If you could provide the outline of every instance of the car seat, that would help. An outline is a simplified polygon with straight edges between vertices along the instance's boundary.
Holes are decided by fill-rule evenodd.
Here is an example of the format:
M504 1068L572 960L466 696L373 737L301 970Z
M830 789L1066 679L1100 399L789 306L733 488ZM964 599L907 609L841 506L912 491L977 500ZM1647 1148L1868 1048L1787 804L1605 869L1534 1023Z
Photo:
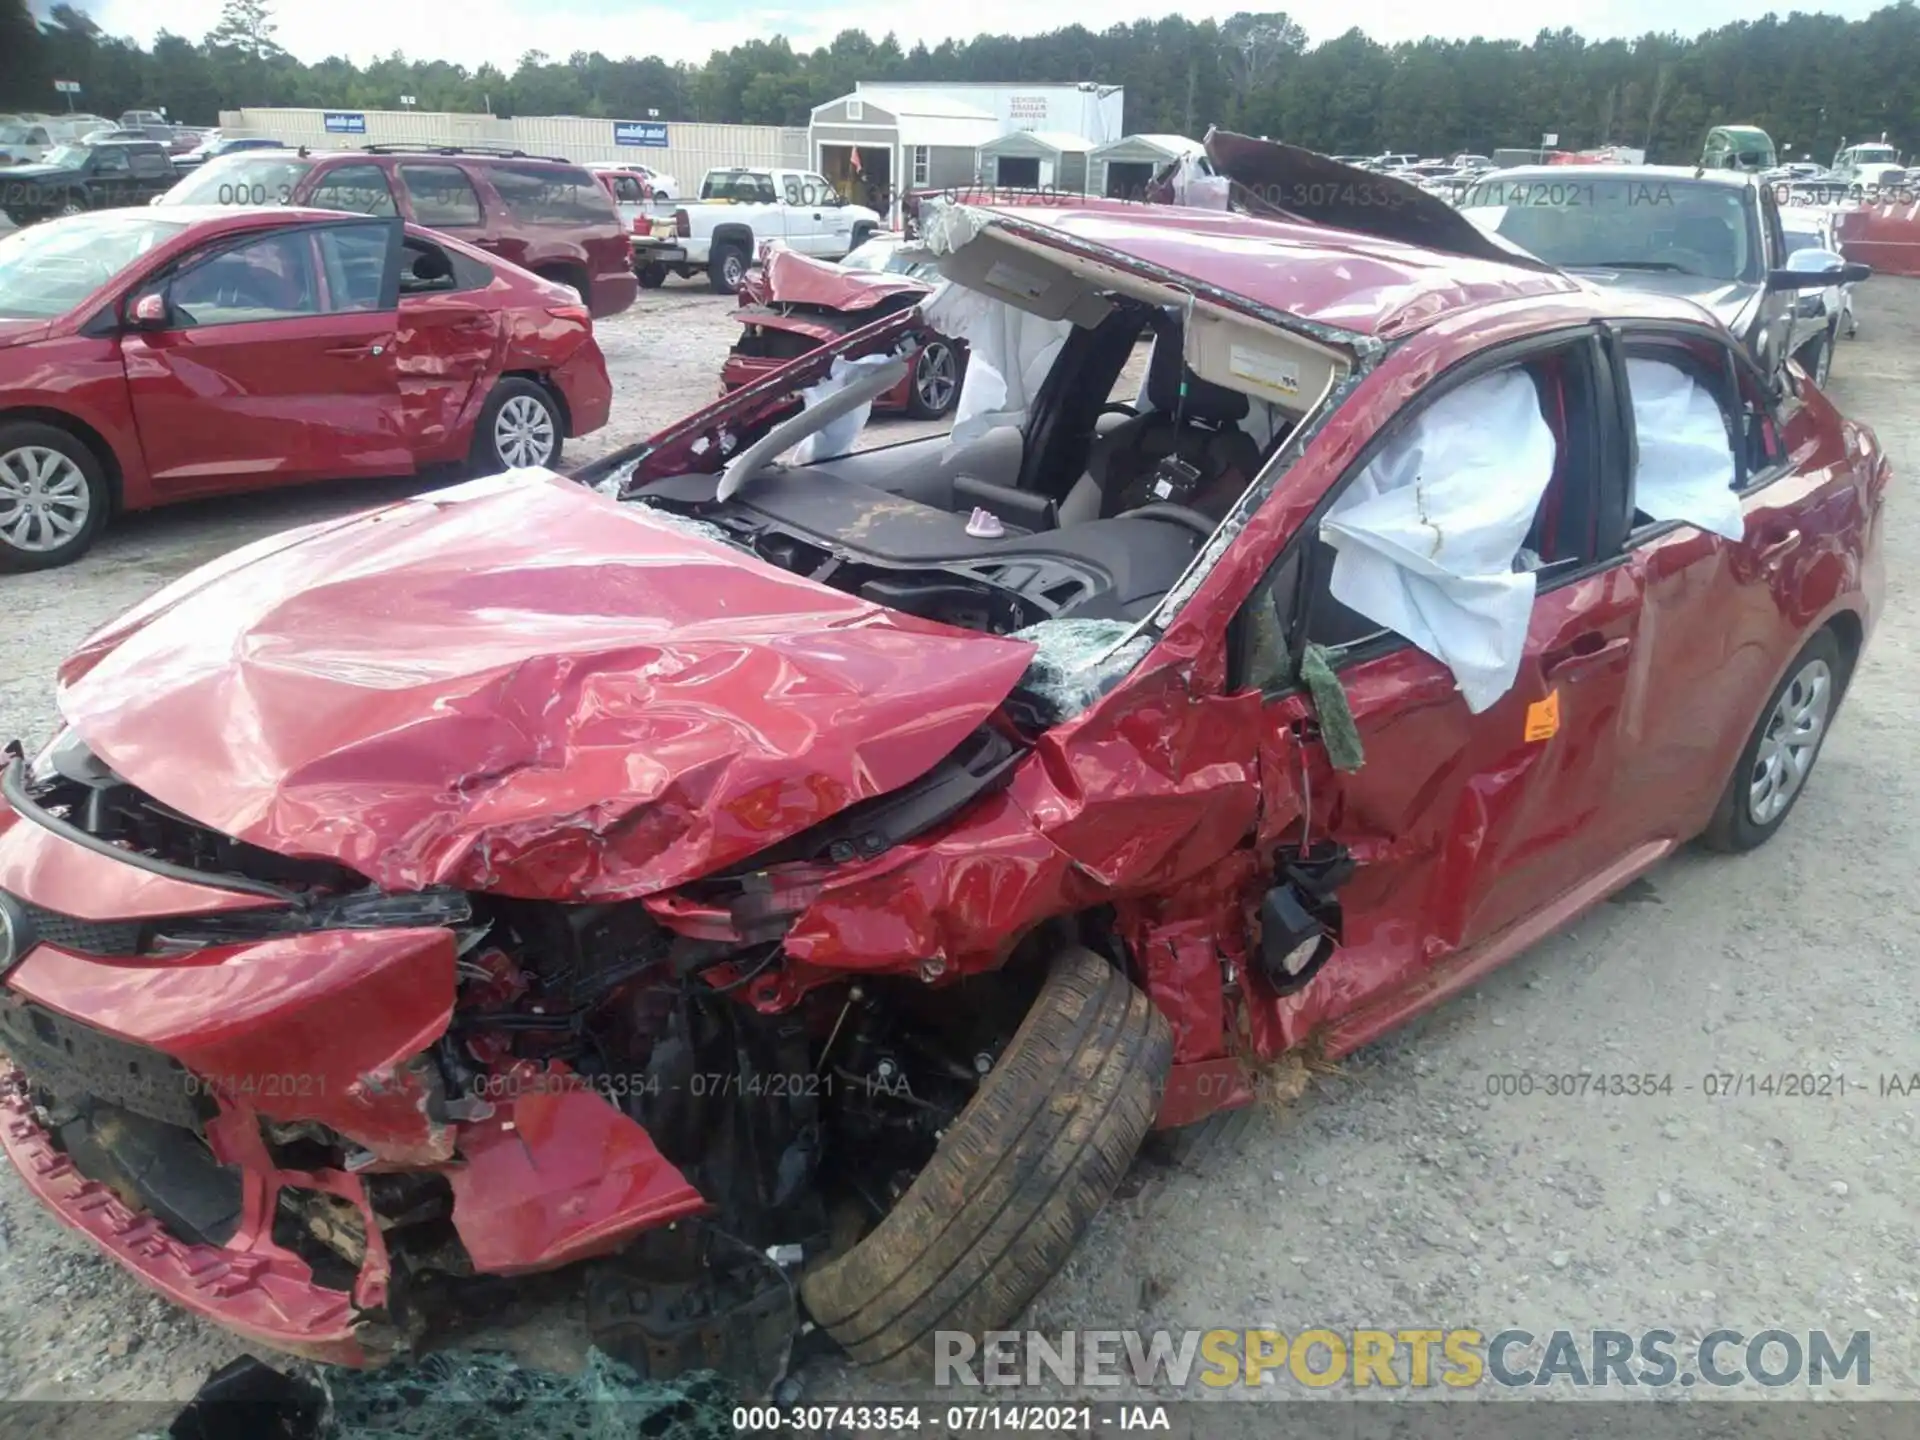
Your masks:
M1733 276L1737 267L1737 245L1734 230L1724 219L1716 216L1680 217L1675 223L1672 246L1708 258L1716 275Z
M1222 519L1259 470L1260 446L1239 425L1250 413L1249 396L1198 378L1184 363L1183 330L1177 320L1163 316L1154 322L1155 338L1144 390L1151 409L1096 436L1090 448L1086 470L1060 505L1060 526L1112 517L1163 498L1153 493L1154 475L1162 460L1175 457L1199 471L1198 481L1180 502L1217 520ZM1183 378L1187 386L1184 401L1180 392Z

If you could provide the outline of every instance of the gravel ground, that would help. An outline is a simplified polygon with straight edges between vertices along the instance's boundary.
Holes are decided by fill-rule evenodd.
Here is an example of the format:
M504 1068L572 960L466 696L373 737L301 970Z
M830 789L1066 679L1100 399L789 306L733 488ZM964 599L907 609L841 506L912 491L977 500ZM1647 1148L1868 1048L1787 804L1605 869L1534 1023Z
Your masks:
M1889 609L1797 815L1763 851L1733 859L1688 853L1438 1011L1351 1058L1287 1108L1248 1114L1176 1168L1142 1167L1028 1317L1037 1327L1281 1329L1470 1325L1483 1331L1612 1328L1873 1331L1873 1395L1913 1395L1920 1368L1920 1244L1909 1207L1920 1172L1920 1099L1877 1095L1879 1076L1920 1071L1920 1010L1907 967L1915 946L1907 878L1920 856L1920 805L1910 764L1910 718L1920 703L1906 562L1920 550L1920 522L1899 494L1888 533ZM155 1299L51 1221L0 1166L0 1398L183 1398L242 1345ZM1 582L8 664L0 674L0 735L42 739L55 721L49 681L58 660L90 630L191 566L263 534L411 492L414 481L320 487L187 506L125 520L79 565ZM582 462L639 438L714 396L720 360L735 331L726 300L672 285L598 328L620 396L614 425L568 448ZM1858 297L1863 332L1838 355L1832 388L1843 407L1875 424L1903 479L1919 471L1920 283L1877 278ZM1507 1071L1671 1073L1673 1096L1596 1100L1489 1098L1486 1079ZM1859 1098L1705 1100L1698 1086L1708 1070L1844 1075ZM551 1362L575 1353L574 1316L551 1313L509 1337ZM854 1382L828 1366L808 1389L846 1396ZM899 422L874 427L881 441L916 433Z

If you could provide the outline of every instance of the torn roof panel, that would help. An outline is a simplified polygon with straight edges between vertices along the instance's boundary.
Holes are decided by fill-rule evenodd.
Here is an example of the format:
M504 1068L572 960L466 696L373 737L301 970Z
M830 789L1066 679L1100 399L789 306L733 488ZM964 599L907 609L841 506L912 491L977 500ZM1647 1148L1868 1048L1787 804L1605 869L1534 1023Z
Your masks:
M1182 207L1087 199L1067 206L982 207L982 214L1055 231L1066 238L1113 251L1315 325L1378 339L1397 338L1458 311L1507 300L1581 295L1583 287L1570 276L1436 253L1413 246L1307 224Z

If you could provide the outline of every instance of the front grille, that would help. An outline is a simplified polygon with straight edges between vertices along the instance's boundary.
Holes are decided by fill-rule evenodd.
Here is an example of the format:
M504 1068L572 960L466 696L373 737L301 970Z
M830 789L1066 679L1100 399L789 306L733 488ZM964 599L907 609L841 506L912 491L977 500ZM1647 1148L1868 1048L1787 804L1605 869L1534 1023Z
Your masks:
M9 895L13 908L25 918L27 934L20 938L19 955L33 944L44 943L69 952L99 958L132 958L146 953L149 940L148 922L138 920L94 921L66 915Z
M14 1059L34 1089L47 1091L55 1101L76 1104L90 1096L149 1119L198 1131L217 1110L206 1090L181 1063L155 1050L116 1038L19 997L10 995L0 998L0 1046Z

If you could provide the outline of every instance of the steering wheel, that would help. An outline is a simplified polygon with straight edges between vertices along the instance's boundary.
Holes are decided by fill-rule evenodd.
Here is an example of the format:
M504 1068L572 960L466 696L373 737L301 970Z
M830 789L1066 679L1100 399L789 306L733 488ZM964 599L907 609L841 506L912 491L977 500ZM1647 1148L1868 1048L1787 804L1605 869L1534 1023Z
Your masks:
M1137 407L1131 403L1125 402L1110 401L1100 407L1096 414L1096 422L1100 417L1110 413L1119 413L1131 418L1137 418L1139 414Z
M1218 527L1215 521L1191 507L1171 502L1153 502L1121 513L1117 518L1160 520L1187 528L1200 536L1203 541L1210 539Z

